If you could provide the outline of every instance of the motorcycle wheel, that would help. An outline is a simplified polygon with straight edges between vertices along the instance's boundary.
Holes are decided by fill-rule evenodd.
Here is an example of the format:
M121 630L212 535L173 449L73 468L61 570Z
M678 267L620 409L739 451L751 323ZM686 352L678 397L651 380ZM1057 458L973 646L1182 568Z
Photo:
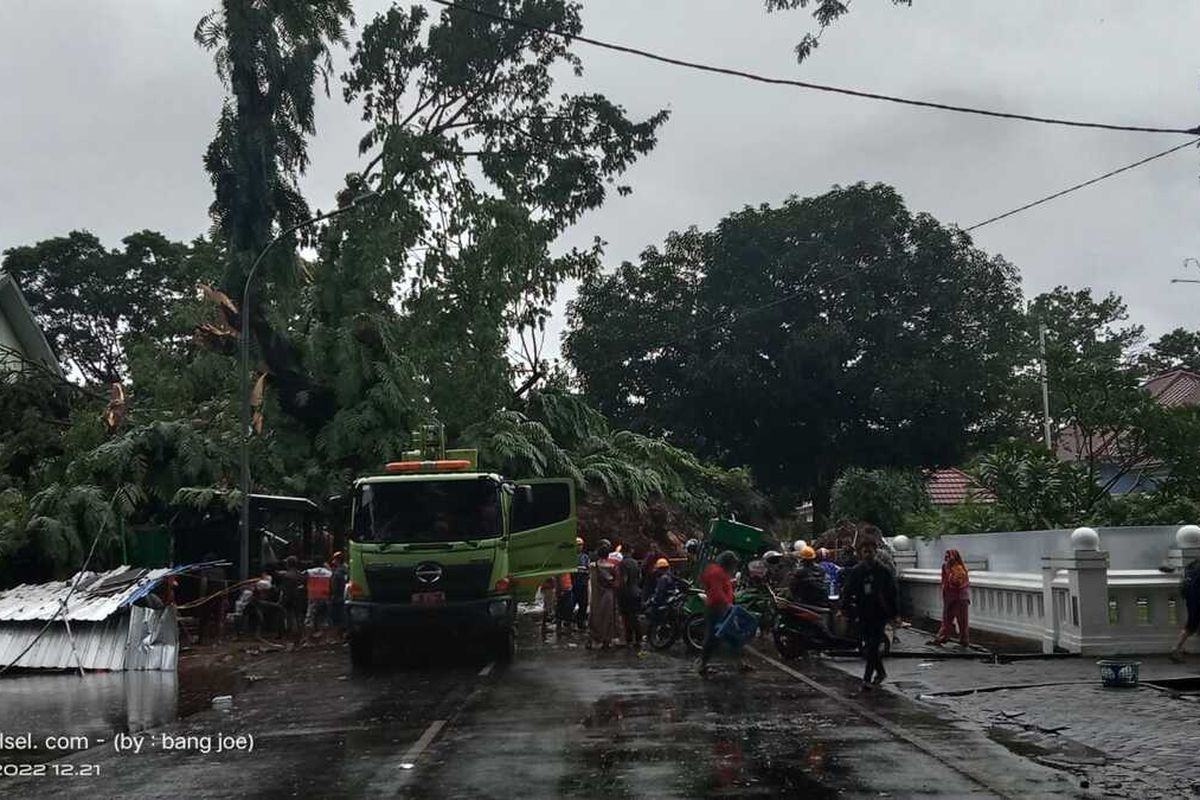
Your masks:
M685 620L684 637L689 649L694 652L700 652L703 648L706 632L706 626L705 619L703 614L692 614Z
M677 618L671 617L651 626L647 635L647 640L651 648L655 650L665 650L670 648L681 635Z
M786 660L791 660L803 657L807 653L801 638L794 633L782 628L776 628L773 632L773 638L776 649L780 656Z

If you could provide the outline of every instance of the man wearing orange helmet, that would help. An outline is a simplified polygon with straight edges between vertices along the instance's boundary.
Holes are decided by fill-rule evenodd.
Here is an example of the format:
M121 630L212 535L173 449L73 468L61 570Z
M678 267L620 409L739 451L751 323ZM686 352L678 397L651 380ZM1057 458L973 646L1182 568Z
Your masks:
M793 575L790 586L791 597L794 601L808 605L828 606L829 602L824 571L816 564L816 552L811 546L806 545L801 548L799 554L801 561Z

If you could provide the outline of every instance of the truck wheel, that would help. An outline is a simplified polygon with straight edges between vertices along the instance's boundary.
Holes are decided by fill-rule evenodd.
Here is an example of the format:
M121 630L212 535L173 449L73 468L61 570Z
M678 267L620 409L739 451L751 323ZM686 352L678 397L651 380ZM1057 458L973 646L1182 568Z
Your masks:
M510 628L498 633L493 654L497 663L504 664L508 664L512 662L515 657L516 651L516 641L515 630Z
M351 664L355 670L368 670L373 666L374 654L373 640L367 633L350 634L349 641Z

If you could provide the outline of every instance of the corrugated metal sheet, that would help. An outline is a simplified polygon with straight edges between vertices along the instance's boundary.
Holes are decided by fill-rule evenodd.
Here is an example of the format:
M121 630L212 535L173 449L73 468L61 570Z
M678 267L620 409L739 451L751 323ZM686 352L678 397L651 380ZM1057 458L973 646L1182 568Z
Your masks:
M119 567L107 572L100 573L84 572L69 580L36 585L23 584L0 594L0 621L45 621L56 617L65 598L70 593L65 617L71 621L102 621L147 593L162 579L174 571L169 569L144 570L130 567ZM72 584L77 582L79 586L70 594Z
M134 605L167 576L204 567L208 563L150 570L122 566L103 573L83 572L67 581L18 586L0 594L0 667L11 665L26 668L63 669L114 670L175 670L179 651L177 616L173 607L158 611ZM15 664L11 664L32 643L32 648ZM38 634L49 620L53 621L40 639Z
M166 577L203 568L212 565L228 565L224 560L148 570L124 565L102 573L84 572L66 581L33 585L24 584L0 593L0 621L44 621L62 617L58 613L65 598L70 593L66 617L70 621L101 621L146 596ZM74 592L70 592L72 584L79 582Z
M129 624L124 669L129 670L174 670L177 665L179 647L176 611L172 606L160 611L137 606L129 608Z
M38 621L0 622L0 665L39 669L75 669L80 665L87 670L173 670L177 667L178 649L177 619L173 608L157 611L140 607L131 608L100 622L75 621L71 623L69 634L65 623L56 620L19 661L12 663L38 635L46 623Z

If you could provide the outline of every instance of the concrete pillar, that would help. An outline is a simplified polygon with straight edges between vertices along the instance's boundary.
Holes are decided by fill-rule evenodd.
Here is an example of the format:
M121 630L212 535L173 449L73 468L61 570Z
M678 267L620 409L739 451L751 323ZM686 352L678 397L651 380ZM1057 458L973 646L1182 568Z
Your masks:
M1200 557L1200 528L1192 524L1180 527L1176 534L1176 546L1168 550L1167 565L1181 572L1190 563Z
M893 557L897 570L898 578L905 570L917 568L917 554L910 539L903 535L897 535L892 539Z
M1079 528L1071 536L1072 552L1043 557L1043 601L1046 617L1043 633L1043 652L1050 653L1057 647L1076 653L1109 652L1109 643L1107 570L1109 565L1109 554L1099 549L1099 537L1093 529ZM1055 604L1053 583L1059 571L1067 572L1065 620L1060 617L1060 610Z

